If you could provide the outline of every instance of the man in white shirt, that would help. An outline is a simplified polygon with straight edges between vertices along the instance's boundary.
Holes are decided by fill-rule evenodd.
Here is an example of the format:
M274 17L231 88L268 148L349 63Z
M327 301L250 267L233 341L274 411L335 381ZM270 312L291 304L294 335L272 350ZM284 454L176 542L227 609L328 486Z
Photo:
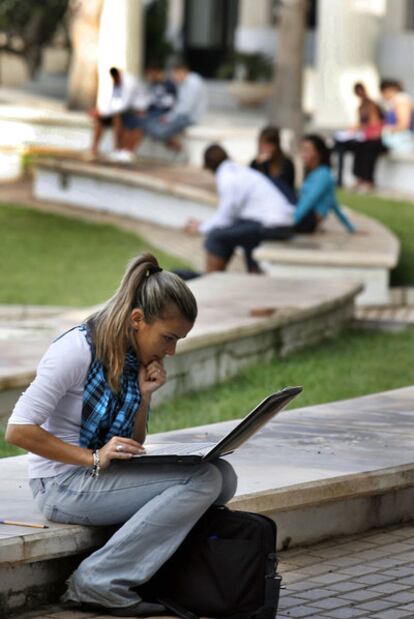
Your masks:
M197 74L190 71L188 65L184 62L177 62L172 68L171 72L173 80L177 87L177 100L172 110L165 115L157 118L152 121L147 123L145 129L145 134L162 141L170 148L178 152L182 150L182 145L176 136L180 133L187 127L198 123L205 112L207 107L207 96L205 87L202 78Z
M294 207L280 191L260 172L238 164L230 160L226 151L219 144L213 144L207 148L204 154L204 167L215 173L219 201L216 213L206 221L202 223L196 220L190 220L185 229L188 234L201 234L205 235L206 263L206 272L224 271L236 247L242 247L245 254L247 270L252 273L260 272L258 265L253 258L253 250L264 240L285 240L294 235L293 219Z

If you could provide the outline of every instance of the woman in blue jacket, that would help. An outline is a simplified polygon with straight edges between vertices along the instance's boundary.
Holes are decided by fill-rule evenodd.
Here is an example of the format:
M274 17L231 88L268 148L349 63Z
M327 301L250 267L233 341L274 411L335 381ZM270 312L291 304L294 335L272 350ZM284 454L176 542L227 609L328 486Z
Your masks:
M299 197L294 215L295 229L297 233L313 233L322 221L331 211L351 234L356 231L352 223L341 209L336 199L335 190L335 183L330 166L330 152L322 137L315 134L308 134L302 140L300 152L305 169L305 179L299 193Z

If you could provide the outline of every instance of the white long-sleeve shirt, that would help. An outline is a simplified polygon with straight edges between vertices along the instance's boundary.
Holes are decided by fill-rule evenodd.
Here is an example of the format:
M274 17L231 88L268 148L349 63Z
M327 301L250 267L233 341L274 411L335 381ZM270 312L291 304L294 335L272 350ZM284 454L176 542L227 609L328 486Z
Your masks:
M100 114L104 116L109 116L124 112L129 109L145 110L149 103L149 94L143 83L135 76L126 72L121 72L121 82L118 86L114 86L112 79L108 78L103 88L98 101L98 109Z
M218 168L216 172L216 182L219 199L217 211L212 217L200 225L200 230L204 235L216 228L222 228L230 226L238 219L257 221L267 228L293 225L294 208L280 191L263 174L252 169L238 164L230 160L225 160Z
M35 379L18 400L9 419L10 424L38 425L44 429L67 443L79 446L83 400L83 394L91 358L91 351L84 334L77 329L73 329L51 345L39 363ZM28 453L29 478L50 477L78 468L77 466L47 459L32 453Z

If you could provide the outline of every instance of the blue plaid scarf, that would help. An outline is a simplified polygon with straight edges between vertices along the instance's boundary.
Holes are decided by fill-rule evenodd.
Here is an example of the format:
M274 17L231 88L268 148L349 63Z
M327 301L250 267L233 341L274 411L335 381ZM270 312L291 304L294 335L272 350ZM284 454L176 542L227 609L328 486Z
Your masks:
M99 449L114 436L132 437L135 416L139 408L141 400L141 395L137 378L139 362L133 349L129 349L126 355L123 372L121 377L119 393L114 393L111 389L105 376L105 371L102 363L95 359L95 351L88 325L82 324L79 329L84 335L91 349L92 359L88 372L83 397L82 420L80 434L80 446L92 449Z

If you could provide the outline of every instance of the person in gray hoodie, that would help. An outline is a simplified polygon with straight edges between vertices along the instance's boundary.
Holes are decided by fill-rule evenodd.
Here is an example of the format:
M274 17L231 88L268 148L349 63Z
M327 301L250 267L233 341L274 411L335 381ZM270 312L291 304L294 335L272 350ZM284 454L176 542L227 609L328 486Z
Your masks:
M172 78L177 87L177 95L176 104L170 112L163 116L154 119L146 124L145 130L145 134L162 141L165 142L168 147L177 152L182 151L182 143L177 137L185 128L198 123L205 112L207 108L207 95L205 86L202 79L198 74L191 72L187 64L183 61L179 61L174 64L171 71Z

